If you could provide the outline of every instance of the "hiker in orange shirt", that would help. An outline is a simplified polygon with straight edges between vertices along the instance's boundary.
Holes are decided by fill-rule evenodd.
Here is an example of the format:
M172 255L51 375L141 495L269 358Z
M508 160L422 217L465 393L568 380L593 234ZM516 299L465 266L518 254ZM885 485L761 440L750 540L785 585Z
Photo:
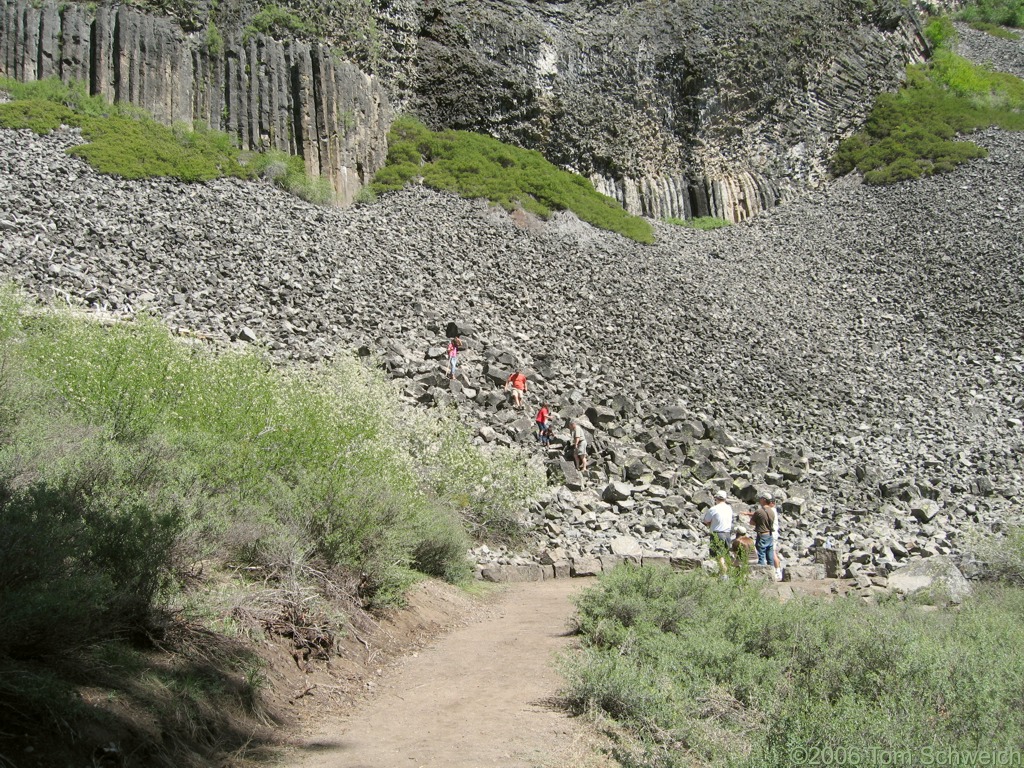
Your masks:
M504 387L504 391L511 392L512 401L515 408L522 408L522 399L524 394L528 393L528 383L526 377L519 368L508 376Z

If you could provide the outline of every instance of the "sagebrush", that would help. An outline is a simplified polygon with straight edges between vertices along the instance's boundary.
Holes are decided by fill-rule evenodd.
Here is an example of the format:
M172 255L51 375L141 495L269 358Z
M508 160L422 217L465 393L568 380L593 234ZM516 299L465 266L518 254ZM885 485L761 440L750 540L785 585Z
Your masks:
M598 711L618 721L630 737L620 740L617 755L626 765L664 768L690 766L791 766L804 749L825 748L850 754L869 745L889 751L939 749L967 752L978 749L1009 750L1024 748L1024 714L1019 706L1024 684L1014 650L1024 638L1024 590L984 589L958 610L923 611L916 605L894 600L870 606L853 599L796 599L782 604L748 582L723 582L699 572L678 573L665 569L619 567L579 598L579 626L584 649L563 662L569 680L563 696L574 712Z

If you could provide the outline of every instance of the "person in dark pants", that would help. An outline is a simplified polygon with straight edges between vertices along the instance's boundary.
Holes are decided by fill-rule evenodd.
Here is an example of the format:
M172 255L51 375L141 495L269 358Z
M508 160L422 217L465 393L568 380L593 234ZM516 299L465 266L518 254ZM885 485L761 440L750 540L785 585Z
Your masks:
M542 446L546 446L550 445L551 439L551 429L549 404L544 402L537 414L535 419L538 432L538 439Z
M774 567L774 538L773 534L775 519L775 513L772 505L773 497L770 492L766 491L761 494L758 508L751 514L751 523L755 531L755 548L757 553L759 565L768 565Z

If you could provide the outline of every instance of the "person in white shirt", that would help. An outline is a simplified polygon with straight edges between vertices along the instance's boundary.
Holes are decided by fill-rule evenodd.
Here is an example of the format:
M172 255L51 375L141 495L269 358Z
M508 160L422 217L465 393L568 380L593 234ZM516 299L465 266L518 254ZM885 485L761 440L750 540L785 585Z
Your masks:
M717 490L714 495L716 503L707 509L702 519L703 523L709 527L711 533L710 548L711 557L718 559L722 575L726 573L726 559L730 550L734 514L733 509L727 501L727 495L724 490Z

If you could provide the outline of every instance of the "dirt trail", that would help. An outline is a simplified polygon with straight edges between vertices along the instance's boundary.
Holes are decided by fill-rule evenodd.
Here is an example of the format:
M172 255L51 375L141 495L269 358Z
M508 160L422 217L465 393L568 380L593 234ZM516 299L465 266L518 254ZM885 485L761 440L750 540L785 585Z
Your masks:
M592 580L560 579L545 582L512 585L487 608L484 617L441 637L428 648L406 658L382 680L379 694L351 715L322 725L322 731L304 741L288 765L301 768L519 768L590 764L585 754L590 736L584 723L573 720L551 702L561 681L552 664L556 653L574 642L568 634L573 607L568 597Z

